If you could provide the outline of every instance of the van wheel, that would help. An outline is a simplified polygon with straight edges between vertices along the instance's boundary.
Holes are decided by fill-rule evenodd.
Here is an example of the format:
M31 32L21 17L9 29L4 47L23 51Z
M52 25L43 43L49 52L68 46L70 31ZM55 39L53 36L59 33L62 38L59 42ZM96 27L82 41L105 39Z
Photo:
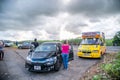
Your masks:
M54 66L54 70L56 71L60 71L59 70L61 66L61 61L60 60L62 59L58 58Z
M106 53L106 49L105 48L104 55Z
M103 54L101 53L100 55L100 59L102 59L103 58Z

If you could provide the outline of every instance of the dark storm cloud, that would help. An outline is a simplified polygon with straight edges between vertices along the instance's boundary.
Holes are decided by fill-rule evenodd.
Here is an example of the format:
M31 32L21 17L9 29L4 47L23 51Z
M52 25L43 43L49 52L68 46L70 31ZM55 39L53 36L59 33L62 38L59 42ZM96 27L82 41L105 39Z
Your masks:
M117 13L120 13L120 0L85 0L87 1L83 0L72 0L68 6L67 7L68 9L67 10L72 13L83 14L90 17L91 15L92 17L95 16L96 17L106 15Z
M60 10L58 9L60 9L61 1L59 0L0 0L0 30L6 30L11 29L15 30L13 29L17 30L15 29L22 30L27 30L33 28L33 26L37 25L37 19L35 19L39 16L43 15L48 16L52 16L57 14L57 12L58 14ZM41 22L43 21L41 20L39 20L39 25L40 23Z
M60 30L61 22L64 21L65 25L67 22L70 24L66 25L65 30L66 30L75 34L80 34L81 29L84 27L89 27L89 25L84 22L88 21L88 19L90 23L102 22L99 20L102 20L103 17L108 16L108 17L112 15L119 14L120 12L120 0L69 0L71 1L67 4L63 4L62 0L0 0L0 31L15 30L30 31L32 30L34 35L43 35L41 31L43 29L45 30L46 34L49 34L49 38L53 38L55 39L60 34ZM63 20L63 18L57 16L61 13L65 13L63 12L67 12L75 15L70 15L68 19L64 20L66 19ZM79 21L78 19L82 17L78 17L81 16L86 20L86 21L81 22L81 19ZM49 17L54 18L56 19L49 19ZM11 34L7 36L14 36L13 34L11 35ZM118 20L120 24L120 19L118 19ZM54 21L53 23L50 21ZM53 24L55 23L56 21L56 24ZM61 16L62 14L60 15ZM64 14L63 15L64 17ZM70 22L71 21L73 22ZM77 21L79 22L76 22ZM47 24L49 25L46 25ZM35 31L36 30L38 31Z
M54 16L58 14L60 12L64 11L68 11L70 13L74 13L83 14L89 16L96 17L107 14L107 15L120 12L120 0L86 0L88 1L82 0L71 0L69 4L66 6L67 5L63 5L62 0L0 0L0 30L9 30L7 29L16 30L30 30L34 28L33 26L41 25L47 22L43 22L43 19L37 19L38 16L43 16L41 15L50 16ZM46 32L52 32L50 31L46 30L48 31ZM40 20L39 21L39 22L36 21ZM93 20L92 22L94 22Z

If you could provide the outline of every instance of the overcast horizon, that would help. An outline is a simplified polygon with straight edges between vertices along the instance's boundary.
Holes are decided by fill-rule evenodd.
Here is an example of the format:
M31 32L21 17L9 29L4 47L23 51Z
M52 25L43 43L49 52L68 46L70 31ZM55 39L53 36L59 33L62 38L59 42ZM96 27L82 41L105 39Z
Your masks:
M120 0L0 0L0 39L7 40L19 41L24 40L32 40L35 38L37 38L39 40L59 40L75 38L80 37L82 32L84 32L99 31L104 32L107 39L113 38L113 37L117 31L120 31Z

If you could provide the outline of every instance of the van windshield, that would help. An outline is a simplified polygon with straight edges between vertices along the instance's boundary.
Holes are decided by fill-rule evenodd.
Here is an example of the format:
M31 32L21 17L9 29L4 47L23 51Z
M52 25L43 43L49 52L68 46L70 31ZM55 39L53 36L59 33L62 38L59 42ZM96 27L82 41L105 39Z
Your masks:
M95 45L98 44L99 44L99 39L97 38L85 38L87 39L83 39L81 42L81 44L94 44L92 45L96 44Z

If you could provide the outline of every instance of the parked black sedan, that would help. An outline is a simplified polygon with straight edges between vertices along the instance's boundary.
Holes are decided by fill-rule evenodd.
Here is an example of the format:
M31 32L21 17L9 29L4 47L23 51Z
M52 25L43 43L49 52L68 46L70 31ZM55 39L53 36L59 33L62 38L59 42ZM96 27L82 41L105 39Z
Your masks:
M18 44L18 49L29 49L34 46L30 43L32 42L23 42L22 44Z
M25 66L29 71L37 71L41 72L48 71L52 70L59 71L60 68L62 63L61 50L61 43L59 42L44 42L35 49L34 50L30 50L26 59ZM69 60L73 60L73 48L71 45L71 48L69 52Z

